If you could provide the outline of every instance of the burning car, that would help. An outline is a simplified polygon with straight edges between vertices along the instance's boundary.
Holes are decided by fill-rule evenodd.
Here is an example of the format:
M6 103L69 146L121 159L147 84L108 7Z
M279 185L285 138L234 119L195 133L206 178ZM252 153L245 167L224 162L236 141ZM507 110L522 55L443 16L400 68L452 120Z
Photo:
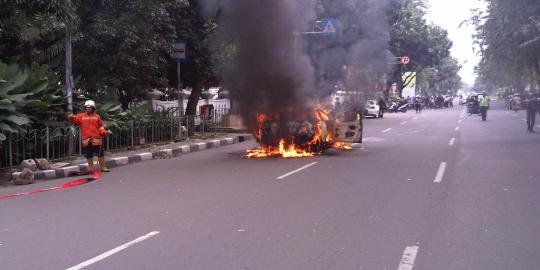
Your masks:
M348 111L335 118L331 118L329 113L323 110L315 110L312 116L305 120L289 120L269 119L266 117L257 117L261 120L259 129L256 134L259 143L261 147L254 149L248 150L247 157L251 158L275 156L288 158L305 157L310 157L322 152L327 149L332 148L350 149L349 143L362 143L363 128L361 111Z

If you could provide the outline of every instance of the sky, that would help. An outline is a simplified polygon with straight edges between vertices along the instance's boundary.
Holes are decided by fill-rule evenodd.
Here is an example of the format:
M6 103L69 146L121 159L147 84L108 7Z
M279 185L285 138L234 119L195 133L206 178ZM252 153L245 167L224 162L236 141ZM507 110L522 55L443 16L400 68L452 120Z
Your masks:
M428 0L430 6L427 15L427 19L447 30L449 34L449 38L453 41L454 45L452 51L452 56L458 59L463 67L460 74L464 82L473 86L476 76L474 73L474 68L481 59L473 50L473 40L472 36L475 32L474 27L465 24L460 27L461 22L469 19L472 15L471 9L478 8L484 9L486 4L481 0Z

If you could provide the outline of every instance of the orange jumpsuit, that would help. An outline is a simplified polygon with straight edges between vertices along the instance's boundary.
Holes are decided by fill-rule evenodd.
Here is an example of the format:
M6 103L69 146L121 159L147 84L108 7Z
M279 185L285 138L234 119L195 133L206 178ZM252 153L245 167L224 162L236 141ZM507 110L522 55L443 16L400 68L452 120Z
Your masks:
M76 125L80 126L81 132L82 146L86 147L89 145L96 146L100 146L102 143L102 136L106 135L107 133L106 129L104 128L103 123L99 115L95 113L87 114L89 113L78 113L80 114L73 115L69 117L69 120Z

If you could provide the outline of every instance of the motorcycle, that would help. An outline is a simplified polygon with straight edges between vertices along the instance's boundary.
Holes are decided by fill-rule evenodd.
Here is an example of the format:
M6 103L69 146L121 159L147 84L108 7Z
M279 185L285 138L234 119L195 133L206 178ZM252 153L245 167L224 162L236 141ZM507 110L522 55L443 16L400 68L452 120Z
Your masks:
M477 103L471 101L471 102L468 103L467 108L468 115L470 116L474 114L480 114L480 109Z
M392 102L391 106L388 108L388 112L396 113L399 112L406 113L409 105L407 103L403 104L395 103L397 102Z

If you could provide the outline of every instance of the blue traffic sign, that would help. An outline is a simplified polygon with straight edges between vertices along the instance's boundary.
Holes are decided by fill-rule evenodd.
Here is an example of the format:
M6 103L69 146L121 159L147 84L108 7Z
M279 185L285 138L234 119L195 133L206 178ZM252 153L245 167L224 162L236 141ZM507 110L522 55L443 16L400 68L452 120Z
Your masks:
M185 40L177 39L173 45L173 52L171 56L171 60L174 62L184 62L187 60L187 56L186 49L187 43Z
M324 34L333 35L337 35L339 32L339 20L337 19L330 18L326 18L321 20L321 33Z

